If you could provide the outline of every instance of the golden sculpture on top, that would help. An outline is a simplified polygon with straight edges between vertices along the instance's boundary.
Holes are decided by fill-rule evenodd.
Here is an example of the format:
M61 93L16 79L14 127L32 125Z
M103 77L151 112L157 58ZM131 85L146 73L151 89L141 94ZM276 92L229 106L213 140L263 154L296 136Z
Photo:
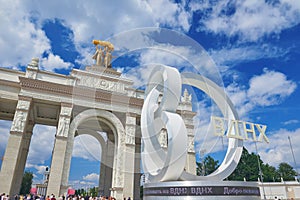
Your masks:
M93 40L93 44L96 45L96 51L92 58L96 60L96 65L100 66L109 67L110 69L111 65L112 56L111 52L115 49L114 48L113 44L107 41L95 40ZM101 47L103 46L104 48L102 49Z

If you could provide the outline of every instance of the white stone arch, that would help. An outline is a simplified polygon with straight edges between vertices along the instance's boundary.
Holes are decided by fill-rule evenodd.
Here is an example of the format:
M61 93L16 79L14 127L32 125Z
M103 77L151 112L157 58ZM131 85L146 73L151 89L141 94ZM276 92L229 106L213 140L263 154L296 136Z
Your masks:
M114 135L115 139L115 146L118 148L115 148L115 153L113 165L112 183L112 187L119 187L123 188L124 186L123 179L120 177L123 177L123 170L124 158L123 151L125 147L125 130L123 124L117 116L110 112L105 110L90 109L82 112L75 116L70 125L70 128L68 136L68 143L66 153L66 158L64 164L63 177L63 181L64 179L66 186L69 179L69 174L72 154L75 136L76 131L79 125L85 122L90 120L95 119L99 120L105 123L112 131Z

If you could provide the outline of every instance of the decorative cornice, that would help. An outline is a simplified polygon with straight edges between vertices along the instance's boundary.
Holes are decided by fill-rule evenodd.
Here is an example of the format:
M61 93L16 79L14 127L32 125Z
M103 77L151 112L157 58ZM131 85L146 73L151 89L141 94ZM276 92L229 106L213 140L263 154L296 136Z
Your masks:
M124 83L128 85L129 83L129 85L133 84L131 80L126 79L122 78L120 80L119 76L122 74L113 70L114 72L115 73L118 73L118 76L113 76L109 76L109 74L113 74L113 73L106 73L112 70L111 69L107 69L100 71L98 71L98 73L94 71L85 71L81 70L73 69L71 73L71 75L76 76L75 78L79 78L81 77L77 77L81 75L98 78L100 77L101 79L111 81L117 82Z
M18 96L20 101L21 100L32 102L30 101L32 101L32 97L29 97L20 95Z
M6 86L10 86L19 88L20 86L18 82L11 81L0 79L0 85Z
M91 66L86 66L86 71L98 72L102 73L109 74L117 76L120 76L121 74L121 73L116 71L115 69L111 68L106 68L101 66L93 65Z
M0 67L0 71L4 71L14 73L16 74L25 76L25 72L14 70L16 69L12 69Z
M75 97L73 98L82 97L89 99L94 98L95 100L96 101L110 103L114 103L122 105L132 106L141 108L143 104L143 99L136 98L134 97L130 97L123 95L119 94L116 92L111 92L99 89L97 89L97 90L85 87L76 86L76 90L74 90L74 87L69 85L65 85L54 83L39 80L26 78L22 77L19 77L20 81L21 88L24 89L28 89L41 91L44 93L46 92L64 96L68 96L70 98Z
M185 110L177 110L177 113L181 115L193 117L196 115L196 112Z
M73 106L73 104L64 102L62 102L61 105L61 107L67 107L72 108Z

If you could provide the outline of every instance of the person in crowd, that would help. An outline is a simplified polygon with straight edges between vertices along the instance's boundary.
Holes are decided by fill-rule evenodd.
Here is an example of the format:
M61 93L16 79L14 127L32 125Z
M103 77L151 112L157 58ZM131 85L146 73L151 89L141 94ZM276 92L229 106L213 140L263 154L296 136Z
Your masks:
M50 200L56 200L56 199L54 194L53 194L50 196Z

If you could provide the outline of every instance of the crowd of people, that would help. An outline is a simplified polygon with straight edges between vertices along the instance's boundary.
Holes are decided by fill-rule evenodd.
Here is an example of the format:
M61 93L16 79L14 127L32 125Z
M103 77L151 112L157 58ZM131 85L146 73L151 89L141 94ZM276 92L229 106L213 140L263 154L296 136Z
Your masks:
M10 196L4 193L0 196L1 197L0 200L116 200L116 198L109 196L100 196L96 197L88 196L74 195L70 195L66 197L63 195L59 195L61 196L57 197L53 194L47 196L39 195L34 195L30 194L26 195L15 195L14 197L10 197ZM125 196L123 200L131 200L131 197L125 198Z

